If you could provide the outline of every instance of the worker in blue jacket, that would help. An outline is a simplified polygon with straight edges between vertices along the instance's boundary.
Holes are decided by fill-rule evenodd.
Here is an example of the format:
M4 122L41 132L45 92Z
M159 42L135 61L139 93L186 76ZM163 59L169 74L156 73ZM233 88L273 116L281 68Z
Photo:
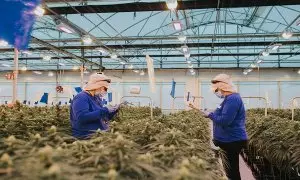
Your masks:
M119 105L113 106L104 107L102 102L101 104L102 99L106 96L109 85L111 81L108 77L101 73L98 73L91 75L87 84L84 88L84 90L75 96L71 104L70 111L70 116L73 136L82 139L87 138L94 132L99 129L104 131L108 129L108 121L112 119L119 109Z
M227 177L231 180L240 180L239 161L239 154L243 148L247 147L247 139L248 139L245 126L246 116L244 105L241 96L237 92L232 82L231 77L225 74L220 74L211 81L212 85L212 90L215 94L219 98L223 99L223 101L217 109L213 112L201 111L204 116L210 118L213 123L213 140L214 144L222 149L224 153L224 156L221 156ZM192 107L194 105L189 105Z

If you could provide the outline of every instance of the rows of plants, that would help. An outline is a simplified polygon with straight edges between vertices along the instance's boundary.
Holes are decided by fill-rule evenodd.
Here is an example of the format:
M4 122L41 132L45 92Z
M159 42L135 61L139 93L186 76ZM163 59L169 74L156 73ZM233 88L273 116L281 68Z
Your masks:
M96 131L92 138L85 140L77 140L70 136L69 112L68 107L61 106L47 107L29 107L18 104L12 108L1 106L0 129L1 133L0 146L0 179L7 179L73 179L171 179L183 179L216 180L226 179L223 175L222 168L210 147L210 136L208 120L203 118L195 111L182 112L166 116L162 114L160 109L154 109L154 118L150 120L150 109L145 107L140 108L128 107L122 107L120 111L111 124L111 128L109 132Z
M262 109L254 109L247 112L247 122L246 126L249 138L249 148L245 152L244 157L251 167L253 171L259 179L278 179L283 180L300 179L300 121L292 121L289 113L285 110L277 110L269 111L269 115L265 117Z

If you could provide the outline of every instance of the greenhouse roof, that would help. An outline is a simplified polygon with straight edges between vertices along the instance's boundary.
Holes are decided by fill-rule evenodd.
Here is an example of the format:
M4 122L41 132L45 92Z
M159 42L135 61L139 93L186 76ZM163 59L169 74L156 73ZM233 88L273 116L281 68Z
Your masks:
M170 11L167 7L165 1L109 0L90 0L86 1L78 0L44 0L45 15L36 20L29 49L30 53L22 52L19 58L20 67L25 67L29 70L41 70L72 69L84 64L89 69L98 69L103 66L107 69L142 69L146 68L146 53L153 58L155 68L188 68L187 62L191 61L194 68L243 68L254 67L258 61L263 61L259 65L263 67L273 68L284 67L300 67L300 61L300 24L300 2L295 0L258 2L254 5L252 1L225 1L218 4L218 0L210 1L178 1L178 11ZM14 54L13 47L0 47L0 70L8 70L12 67ZM282 37L282 32L293 33L292 37L288 39ZM94 41L90 44L83 43L83 39L89 37ZM69 29L69 33L63 32L61 27ZM187 47L184 51L182 46Z

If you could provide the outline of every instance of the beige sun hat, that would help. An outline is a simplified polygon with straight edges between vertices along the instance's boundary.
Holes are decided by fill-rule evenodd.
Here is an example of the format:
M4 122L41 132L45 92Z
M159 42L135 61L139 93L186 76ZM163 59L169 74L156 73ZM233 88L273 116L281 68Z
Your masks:
M95 90L101 88L99 87L104 87L109 88L109 85L111 81L112 80L107 77L107 76L102 73L98 73L91 75L88 82L84 88L84 90Z
M234 85L230 76L226 74L220 74L218 75L211 80L212 85L211 86L212 91L214 92L218 89L220 89L227 92L233 92L233 93L237 92L237 91Z

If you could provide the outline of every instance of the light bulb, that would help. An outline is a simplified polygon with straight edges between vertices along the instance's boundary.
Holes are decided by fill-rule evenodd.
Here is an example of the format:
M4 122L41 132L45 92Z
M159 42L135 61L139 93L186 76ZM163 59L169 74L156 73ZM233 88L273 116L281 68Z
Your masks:
M181 31L183 28L181 22L178 20L176 20L172 22L173 26L176 31Z
M285 39L288 39L292 37L293 35L292 31L288 30L286 30L282 33L282 37Z
M24 66L20 69L23 71L27 71L27 67L25 66Z
M48 61L50 61L52 57L49 55L44 55L43 58L43 60Z
M281 48L282 44L275 44L272 46L272 50L275 51L279 49L280 46Z
M50 77L54 76L54 73L50 71L48 74L49 78Z
M82 42L83 40L84 44L90 45L88 44L92 44L93 41L89 35L85 35L82 37Z
M184 54L185 53L189 52L189 49L187 45L183 45L185 46L181 46L181 48Z
M133 65L131 63L128 67L128 69L133 69Z
M267 55L268 57L270 53L268 51L264 51L263 50L262 55L266 57Z
M187 41L186 40L186 36L182 34L178 36L178 40L181 42Z
M38 75L41 75L43 73L40 71L34 71L32 72Z
M257 65L258 64L262 63L263 60L262 59L258 59L257 61Z
M184 54L185 58L189 58L191 54L190 53L186 53Z
M172 10L176 9L178 5L177 0L168 0L166 1L167 7L171 10Z
M117 59L118 57L116 53L112 53L111 55L111 59Z
M34 14L40 17L42 17L44 15L45 11L41 6L37 6L34 10Z

